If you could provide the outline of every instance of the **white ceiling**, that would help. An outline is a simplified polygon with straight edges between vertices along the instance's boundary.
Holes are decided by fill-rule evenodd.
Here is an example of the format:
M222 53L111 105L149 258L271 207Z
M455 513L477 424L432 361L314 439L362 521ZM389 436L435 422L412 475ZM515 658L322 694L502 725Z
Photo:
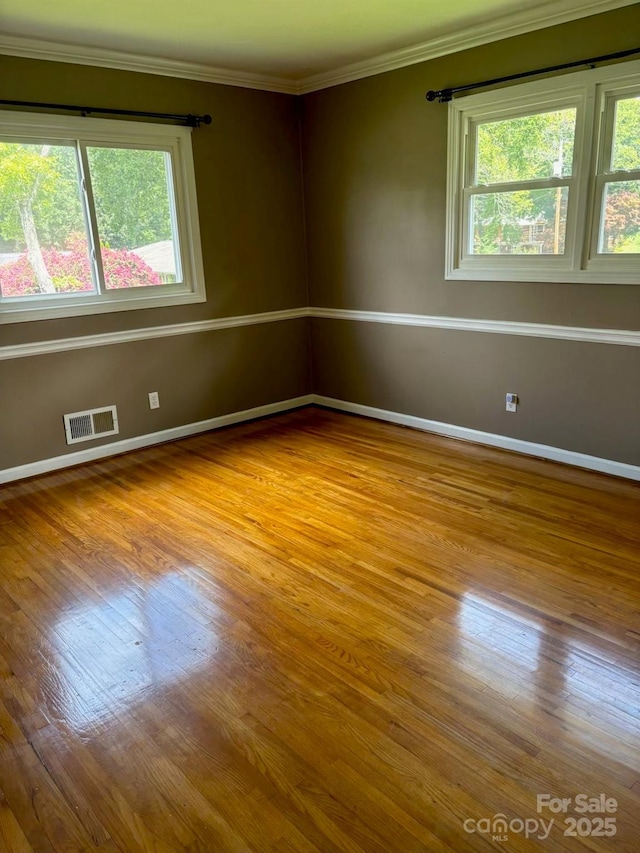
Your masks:
M301 0L167 0L11 0L0 0L0 28L4 34L75 46L185 62L278 79L295 87L297 82L328 75L355 65L364 67L382 55L398 56L397 66L421 59L420 48L441 44L440 54L449 52L460 34L477 34L476 43L578 17L633 3L635 0L550 0L524 3L511 0Z

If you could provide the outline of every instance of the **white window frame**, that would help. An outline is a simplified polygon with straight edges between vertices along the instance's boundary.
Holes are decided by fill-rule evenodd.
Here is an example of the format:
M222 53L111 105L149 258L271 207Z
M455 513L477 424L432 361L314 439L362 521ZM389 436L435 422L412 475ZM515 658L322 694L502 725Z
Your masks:
M604 186L609 182L640 179L640 170L614 173L609 169L615 100L640 93L640 60L573 73L460 98L449 103L445 279L453 280L640 284L640 253L598 253L599 233ZM493 185L483 191L499 188L511 190L568 186L569 192L564 253L560 255L475 255L468 252L470 218L468 213L470 197L484 190L473 184L475 128L481 123L571 107L577 108L573 168L571 177Z
M178 283L77 294L40 294L23 297L0 297L0 324L180 305L206 301L191 136L191 128L151 123L27 113L0 110L0 140L6 142L45 141L51 144L62 143L76 146L81 167L80 180L87 195L91 192L90 183L81 173L87 170L86 146L99 146L147 149L167 152L171 158L173 185L169 187L175 206L174 238L178 243L182 282ZM87 225L91 230L94 246L98 238L94 229Z

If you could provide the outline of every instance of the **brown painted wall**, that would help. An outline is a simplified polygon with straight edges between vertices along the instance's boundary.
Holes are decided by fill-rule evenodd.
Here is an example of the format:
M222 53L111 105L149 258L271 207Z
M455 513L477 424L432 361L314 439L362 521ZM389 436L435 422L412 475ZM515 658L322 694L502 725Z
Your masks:
M303 158L308 245L310 301L315 306L640 330L640 286L444 281L445 198L447 151L447 107L424 102L425 91L637 46L640 29L640 4L311 94L304 98L302 122ZM313 325L312 345L315 392L370 405L640 464L640 349L483 334L317 320ZM504 414L504 393L517 392L523 402L516 416Z
M306 319L126 343L0 362L0 391L3 401L9 401L9 408L1 413L0 469L58 456L66 453L175 427L297 396L308 392L307 335ZM62 414L112 404L118 407L120 435L66 447ZM159 390L161 406L159 410L149 410L146 394L151 390Z
M314 389L318 394L370 406L624 462L640 466L640 395L637 390L638 348L570 341L335 320L313 319ZM507 390L519 393L521 401L517 414L506 413L504 395Z
M202 304L45 321L0 325L0 346L306 306L307 295L297 103L294 97L166 77L0 56L0 97L158 111L211 113L214 124L192 132L204 267L208 300ZM308 393L310 389L306 321L298 320L261 327L255 326L0 362L0 469L89 447L101 442L66 447L61 414L118 402L122 439ZM160 391L161 409L149 412L147 392Z
M0 326L0 346L310 305L617 328L640 329L640 287L444 281L446 107L424 103L425 90L634 46L640 25L638 5L308 95L301 99L231 87L112 70L0 57L0 98L77 102L136 109L212 113L214 124L193 133L194 155L208 300L205 304ZM124 439L315 391L320 394L639 464L640 349L506 336L316 319L312 324L313 383L310 374L308 324L302 319L268 325L239 328L0 362L0 467L13 467L93 445L65 446L62 413L117 402ZM504 414L504 392L519 392L522 403L517 416ZM149 411L146 394L153 389L161 393L161 410Z

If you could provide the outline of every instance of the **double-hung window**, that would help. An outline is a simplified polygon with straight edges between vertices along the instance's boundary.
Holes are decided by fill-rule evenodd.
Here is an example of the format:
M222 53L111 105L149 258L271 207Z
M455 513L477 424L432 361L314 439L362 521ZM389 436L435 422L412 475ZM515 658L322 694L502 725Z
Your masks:
M14 322L205 301L190 128L115 120L38 115L6 111L0 113L0 322Z
M502 90L459 98L449 104L449 155L447 209L447 279L577 282L640 284L640 62L631 62L515 86Z

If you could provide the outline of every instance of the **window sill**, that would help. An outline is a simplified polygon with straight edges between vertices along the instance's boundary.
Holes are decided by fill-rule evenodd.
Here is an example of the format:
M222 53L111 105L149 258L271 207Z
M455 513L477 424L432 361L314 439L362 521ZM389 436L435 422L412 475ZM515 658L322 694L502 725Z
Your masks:
M458 269L448 270L445 275L445 280L456 281L502 282L557 283L613 285L640 285L640 274L636 272L585 270L572 271L566 270L546 270L537 272L532 270Z
M182 290L178 292L144 296L137 294L128 295L125 299L120 291L114 299L107 295L95 297L90 299L73 297L68 299L58 297L55 305L45 303L46 296L38 305L34 305L31 299L28 305L25 300L16 300L13 305L7 301L0 308L0 324L18 323L70 317L174 306L206 302L206 294L204 290L196 292L186 292Z

